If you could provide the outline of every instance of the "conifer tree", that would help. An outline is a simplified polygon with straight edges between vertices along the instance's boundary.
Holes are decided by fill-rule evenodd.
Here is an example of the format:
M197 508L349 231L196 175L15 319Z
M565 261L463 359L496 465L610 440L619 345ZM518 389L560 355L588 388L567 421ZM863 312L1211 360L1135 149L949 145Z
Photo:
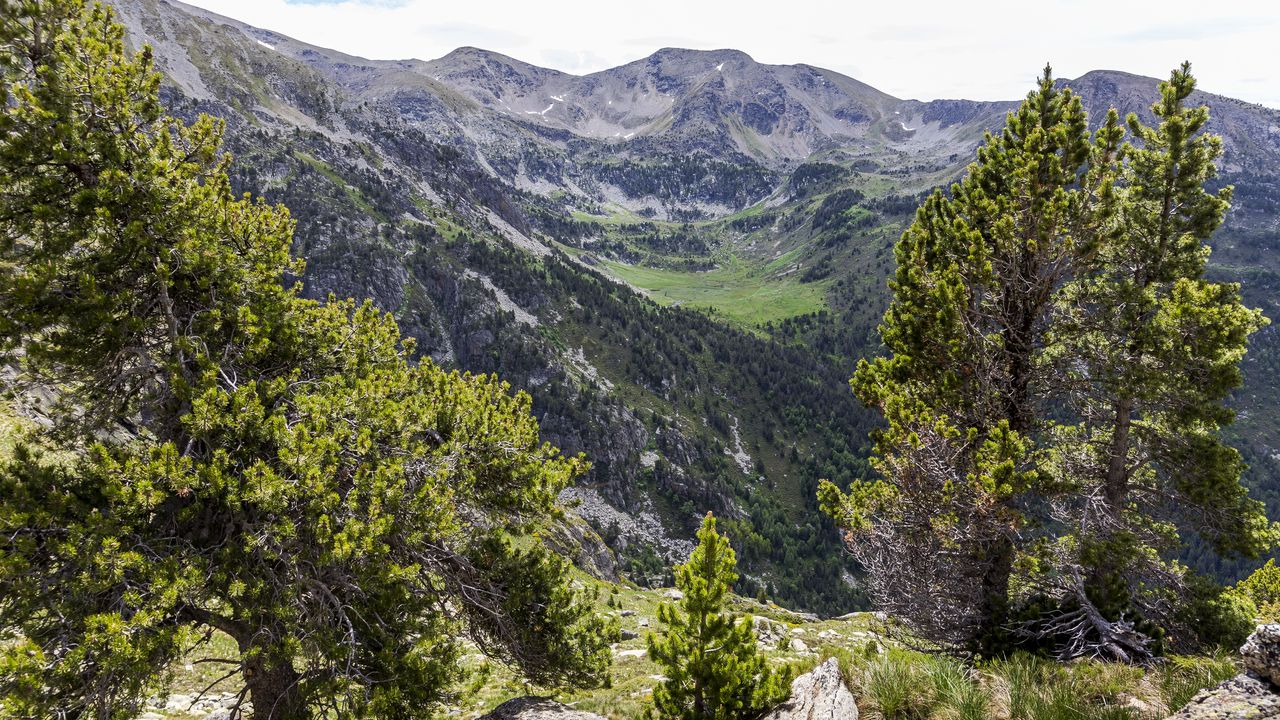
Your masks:
M1235 592L1243 595L1253 602L1258 612L1258 617L1262 622L1271 623L1280 621L1280 568L1276 565L1273 557L1266 564L1238 583L1235 588Z
M737 579L735 554L727 539L717 533L715 518L708 512L697 535L698 543L687 563L676 567L676 587L684 594L676 605L665 604L659 607L659 620L666 626L661 637L651 634L646 638L650 657L661 666L667 679L654 689L653 702L657 717L667 720L735 720L749 718L785 699L788 689L789 674L770 669L763 655L758 652L751 618L737 616L725 608L728 595Z
M1221 553L1255 557L1275 543L1276 535L1259 502L1250 498L1240 481L1243 466L1238 452L1226 444L1219 433L1234 415L1223 403L1241 381L1240 365L1251 333L1266 325L1260 311L1244 307L1236 284L1210 282L1204 278L1209 238L1224 220L1232 190L1206 191L1222 149L1221 138L1205 132L1209 108L1185 106L1196 84L1186 63L1159 85L1160 97L1151 109L1159 124L1149 128L1133 113L1126 119L1135 144L1125 146L1115 230L1060 294L1053 332L1058 370L1070 385L1062 403L1078 421L1063 424L1054 431L1055 460L1051 470L1071 492L1062 497L1071 507L1059 516L1079 528L1062 546L1070 556L1055 559L1058 596L1076 609L1050 624L1054 628L1069 628L1066 654L1101 653L1124 659L1143 656L1154 634L1177 625L1176 612L1187 569L1164 559L1177 548L1181 533L1192 530Z
M149 50L126 56L122 30L107 7L75 0L0 0L0 341L27 381L59 392L53 428L20 445L0 473L0 716L132 719L162 686L172 663L219 632L231 637L237 651L217 661L243 686L233 715L251 704L256 718L423 717L450 697L464 638L540 685L586 686L601 680L608 663L610 627L568 583L564 562L527 537L557 515L556 496L586 465L540 442L528 399L492 377L447 373L413 354L392 318L364 303L304 301L289 278L302 270L289 254L293 225L285 209L233 196L219 151L220 125L207 117L187 126L162 112Z
M1025 502L1045 490L1038 439L1045 426L1045 403L1055 382L1043 358L1055 289L1071 275L1080 258L1099 242L1097 220L1112 211L1112 174L1118 118L1108 118L1108 133L1092 144L1080 100L1068 89L1057 89L1047 67L1038 87L1009 118L1000 136L988 135L963 179L946 194L938 190L926 201L896 247L897 272L891 285L894 296L880 329L888 355L860 363L851 385L861 400L882 412L888 427L877 433L875 464L884 480L854 485L846 495L827 482L820 490L824 506L847 528L850 547L868 572L869 592L879 605L901 618L919 635L962 653L991 654L1006 642L1011 574L1027 524Z
M1220 552L1254 556L1275 544L1276 530L1240 484L1241 458L1219 435L1232 416L1223 401L1238 384L1248 336L1266 323L1259 312L1242 306L1236 285L1205 281L1206 242L1227 211L1231 189L1207 192L1222 141L1203 132L1208 109L1183 106L1195 86L1186 64L1160 85L1156 129L1126 118L1138 145L1123 144L1124 129L1113 109L1090 141L1083 110L1069 91L1056 89L1047 73L998 138L989 138L961 183L928 199L898 245L894 297L880 330L889 355L861 363L851 384L861 399L882 412L889 426L876 437L880 482L855 484L847 494L824 483L821 502L847 529L849 545L868 570L871 595L918 634L953 650L984 655L1017 642L1049 643L1062 658L1089 655L1136 662L1150 658L1165 630L1176 629L1187 646L1197 632L1178 623L1195 605L1186 568L1165 560L1187 529L1202 535Z

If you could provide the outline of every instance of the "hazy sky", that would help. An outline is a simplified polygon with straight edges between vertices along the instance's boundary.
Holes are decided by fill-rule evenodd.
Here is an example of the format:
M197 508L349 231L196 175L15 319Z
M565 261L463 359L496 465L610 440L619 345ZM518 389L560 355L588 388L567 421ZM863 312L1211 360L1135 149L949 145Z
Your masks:
M194 0L201 7L320 46L374 59L435 58L465 44L497 51L531 63L580 74L622 64L667 46L703 49L736 48L766 63L806 63L839 71L901 98L1019 99L1048 60L1059 77L1073 78L1093 69L1114 69L1161 77L1184 59L1191 60L1202 89L1280 109L1280 3L1276 0L1029 0L988 2L885 0L864 1L774 0L770 3L714 0L548 1L526 0Z

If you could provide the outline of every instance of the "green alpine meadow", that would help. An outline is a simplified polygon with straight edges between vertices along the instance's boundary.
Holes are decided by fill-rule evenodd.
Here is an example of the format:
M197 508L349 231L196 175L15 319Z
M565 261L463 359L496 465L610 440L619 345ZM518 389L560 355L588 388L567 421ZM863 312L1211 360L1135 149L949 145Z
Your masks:
M959 29L978 10L881 8L858 17L902 62L865 67L877 78L929 69L928 100L904 100L834 69L770 62L792 51L862 62L851 8L832 9L828 29L805 0L763 25L726 6L578 10L364 2L114 0L0 0L0 720L839 720L1248 720L1280 716L1280 342L1280 112L1265 94L1267 65L1232 87L1262 103L1201 90L1231 81L1218 57L1227 46L1245 57L1280 19L1210 7L1194 31L1151 22L1110 35L1078 29L1084 9L1062 10L1079 43L1046 45L1008 102L1003 71L1026 53L999 22L940 69L926 26L945 17ZM1053 67L1093 67L1107 59L1178 46L1164 79L1107 69L1058 78ZM620 48L656 46L667 28L701 48L709 11L717 33L752 50L666 48L612 67ZM941 76L988 99L963 101L936 89ZM434 55L436 60L400 59L406 36ZM214 10L279 21L279 29L256 27ZM340 37L340 51L292 38ZM516 48L554 68L504 55Z

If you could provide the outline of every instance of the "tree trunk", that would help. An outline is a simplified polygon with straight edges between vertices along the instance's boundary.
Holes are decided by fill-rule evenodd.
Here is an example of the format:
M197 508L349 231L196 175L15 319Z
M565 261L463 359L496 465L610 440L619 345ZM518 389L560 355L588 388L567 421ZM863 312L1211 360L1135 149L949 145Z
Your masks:
M1103 543L1102 552L1098 553L1093 567L1088 569L1086 580L1086 592L1091 602L1109 619L1119 616L1129 604L1131 597L1123 578L1125 574L1123 559L1104 545L1125 531L1123 514L1129 491L1129 452L1134 401L1132 397L1121 397L1114 402L1115 415L1102 490L1103 498L1102 525L1093 532L1093 540Z
M1005 536L1001 536L992 542L982 557L984 571L981 580L981 599L979 624L974 640L974 652L981 657L992 657L1005 649L1008 620L1009 600L1008 591L1014 556L1013 540Z
M1104 497L1106 501L1109 519L1119 521L1128 491L1128 459L1129 439L1134 401L1132 397L1122 397L1116 401L1113 435L1109 450L1108 465L1104 488Z
M310 717L300 683L300 675L293 667L290 659L270 650L259 650L260 654L246 664L244 675L253 707L255 720L306 720Z

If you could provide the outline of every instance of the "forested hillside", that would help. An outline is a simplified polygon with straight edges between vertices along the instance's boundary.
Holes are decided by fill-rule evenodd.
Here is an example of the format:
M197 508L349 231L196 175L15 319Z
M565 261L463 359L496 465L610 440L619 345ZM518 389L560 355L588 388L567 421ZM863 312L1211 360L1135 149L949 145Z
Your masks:
M530 393L545 436L570 452L585 451L594 466L570 494L582 501L580 511L624 558L633 577L659 579L685 549L701 511L716 510L743 557L743 591L767 594L816 611L838 612L861 603L833 527L815 511L814 489L823 477L841 484L870 476L868 431L876 422L846 389L857 359L880 351L875 328L887 304L893 245L926 192L959 176L985 131L997 129L1014 103L899 100L837 73L807 66L763 66L742 53L665 50L629 65L584 77L567 75L470 47L433 61L368 61L313 46L166 0L130 0L118 4L133 43L150 43L167 78L163 94L174 113L190 118L202 111L227 119L235 186L288 205L299 224L294 250L308 260L305 293L365 297L394 312L420 351L447 365L499 374ZM1196 92L1212 109L1210 128L1226 138L1221 181L1238 185L1232 212L1215 241L1211 275L1244 281L1245 300L1273 315L1279 242L1274 200L1280 193L1280 111ZM1255 335L1233 436L1251 465L1246 479L1278 511L1280 470L1272 456L1277 436L1274 327ZM1154 98L1155 81L1103 70L1066 83L1079 88L1087 107L1143 112ZM1187 556L1226 577L1247 568L1221 561L1193 541Z

